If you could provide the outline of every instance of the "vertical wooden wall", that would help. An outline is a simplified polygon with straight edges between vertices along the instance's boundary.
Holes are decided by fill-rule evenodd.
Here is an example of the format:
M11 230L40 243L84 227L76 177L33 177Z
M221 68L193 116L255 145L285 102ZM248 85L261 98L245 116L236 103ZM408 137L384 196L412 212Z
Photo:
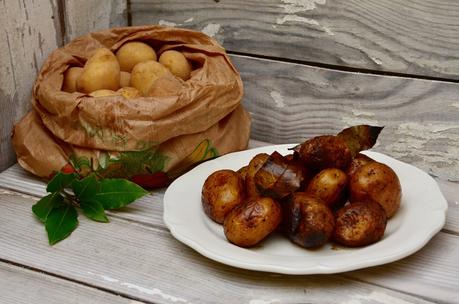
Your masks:
M38 1L28 0L19 1L3 0L0 4L0 124L0 172L15 162L15 155L10 142L12 125L20 119L30 108L31 89L37 74L46 58L53 50L76 37L91 31L127 24L127 5L125 0L104 0L100 1L84 0L73 1L69 0L42 0Z

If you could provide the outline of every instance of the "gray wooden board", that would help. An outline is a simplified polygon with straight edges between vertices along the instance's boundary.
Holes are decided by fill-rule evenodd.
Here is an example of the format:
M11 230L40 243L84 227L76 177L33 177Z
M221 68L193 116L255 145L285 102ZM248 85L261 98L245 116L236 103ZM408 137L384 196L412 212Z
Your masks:
M186 1L174 0L167 1L155 0L131 0L132 23L136 25L147 24L158 24L189 28L202 31L217 39L229 50L246 53L367 69L459 79L459 40L457 33L459 26L459 6L456 0L417 1L390 0L352 1L328 0L268 0L264 1L246 0L207 1L201 0Z
M459 237L441 233L406 265L397 262L378 268L379 277L375 279L368 275L370 280L385 279L383 283L393 289L419 295L415 297L400 292L345 278L341 275L289 276L242 270L220 264L204 257L172 238L168 231L112 217L110 224L95 223L80 216L80 225L69 238L52 247L48 246L44 227L31 215L30 208L37 198L6 190L0 190L0 259L42 270L55 275L147 301L158 303L331 303L338 301L345 303L425 303L420 297L426 297L437 303L454 303L457 292L456 288L459 283L455 270L459 263L456 258L459 253ZM365 276L369 270L350 273L350 276ZM441 277L423 273L443 274Z
M244 105L251 114L253 123L251 137L258 140L276 143L289 143L300 142L312 136L337 133L343 128L358 124L367 124L384 126L374 150L414 165L433 175L446 180L459 181L459 102L459 84L399 77L372 75L318 68L304 65L240 56L231 56L232 60L241 73L245 88Z
M0 1L0 42L0 164L0 171L4 170L15 162L15 156L10 141L10 137L13 124L21 118L30 108L30 96L35 77L46 57L58 46L61 41L60 35L61 31L58 20L56 0L49 1Z
M0 302L3 304L28 304L32 303L39 304L77 304L81 303L88 304L106 303L115 304L132 304L136 303L141 304L141 302L135 301L93 288L41 273L5 263L0 263Z

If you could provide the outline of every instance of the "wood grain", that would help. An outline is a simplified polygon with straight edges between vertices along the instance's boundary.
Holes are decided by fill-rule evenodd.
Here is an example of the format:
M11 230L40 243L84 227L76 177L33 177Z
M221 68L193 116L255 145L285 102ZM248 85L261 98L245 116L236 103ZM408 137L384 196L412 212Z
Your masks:
M252 115L252 138L272 143L291 143L300 142L310 137L325 134L334 134L343 128L358 124L367 124L385 126L374 149L398 159L416 166L432 175L445 180L459 181L459 163L456 158L459 153L459 103L457 97L459 93L459 84L399 77L381 76L339 71L277 61L240 56L231 56L233 62L240 71L245 87L244 105Z
M154 303L329 303L339 301L343 303L414 303L427 303L420 298L345 278L339 275L301 276L286 276L242 270L223 265L209 260L172 238L168 231L119 219L112 218L109 224L96 223L81 217L78 229L69 238L53 247L48 246L43 226L31 215L30 208L36 199L17 193L1 190L0 195L0 205L2 209L0 216L0 258L31 267L45 270L50 273ZM452 303L459 281L454 270L458 264L456 257L459 252L459 237L441 233L405 267L404 273L393 276L390 272L400 264L394 263L381 268L379 276L387 278L386 284L395 286L401 280L408 280L417 286L429 286L429 288L413 289L408 286L405 291L446 303ZM421 272L438 273L445 273L440 279L435 276L420 276ZM428 265L418 265L422 261L430 259ZM452 249L441 251L438 247Z
M104 303L111 304L135 304L132 300L125 298L72 282L54 277L38 272L4 263L0 263L0 302L3 304L28 304L32 303L39 304L77 304L81 303L90 304L100 304ZM141 304L140 301L135 303Z
M82 0L78 1L64 0L64 15L66 28L65 29L65 42L67 43L79 36L92 32L113 27L126 26L127 24L127 0L104 0L100 1Z
M0 1L0 41L0 85L0 172L14 163L15 157L10 141L10 137L13 124L19 120L30 108L31 89L36 75L45 59L61 42L60 35L61 31L57 15L57 0L43 1L30 1Z
M133 25L150 24L160 24L184 27L206 32L221 42L228 50L253 54L350 67L393 72L459 79L459 39L457 35L459 28L459 4L454 0L405 1L401 0L352 0L348 1L330 0L267 0L262 2L254 0L207 1L203 0L186 1L186 5L180 0L163 1L159 0L131 0L132 20Z

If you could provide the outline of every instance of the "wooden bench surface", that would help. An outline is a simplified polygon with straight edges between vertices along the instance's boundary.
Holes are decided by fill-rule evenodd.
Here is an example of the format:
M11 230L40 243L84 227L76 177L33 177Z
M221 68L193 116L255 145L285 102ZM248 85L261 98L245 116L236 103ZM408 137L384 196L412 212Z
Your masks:
M459 40L459 6L454 0L402 1L275 0L259 1L220 0L210 1L117 0L113 1L36 1L0 1L0 38L7 43L0 44L0 137L0 194L0 303L238 303L261 304L294 303L459 303L459 99ZM130 24L160 24L201 30L221 42L227 49L244 82L245 94L243 102L253 118L251 147L280 143L294 143L319 134L332 134L347 126L363 123L385 126L375 150L414 165L434 176L449 204L446 225L425 247L413 255L393 263L334 275L289 276L238 269L209 260L172 237L162 220L164 190L155 191L125 209L109 212L111 222L105 225L80 218L80 226L69 238L52 247L48 245L43 225L34 218L30 208L45 192L45 183L27 173L16 164L9 138L12 125L30 108L30 91L41 64L51 51L78 36L99 29Z

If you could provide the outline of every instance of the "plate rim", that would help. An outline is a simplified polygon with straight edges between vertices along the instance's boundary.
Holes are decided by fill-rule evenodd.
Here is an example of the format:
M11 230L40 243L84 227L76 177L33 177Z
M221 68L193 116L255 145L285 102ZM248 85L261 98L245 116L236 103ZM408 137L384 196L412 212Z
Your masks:
M168 199L175 187L188 177L204 167L209 165L208 163L216 160L224 162L226 158L231 158L236 157L241 154L261 152L266 150L285 149L293 147L298 144L281 144L279 145L269 145L226 154L215 159L200 164L188 172L178 178L167 188L163 198L163 220L166 226L169 230L174 238L206 257L215 261L234 267L250 270L293 275L329 274L338 273L374 266L390 263L408 256L416 252L425 246L443 227L446 221L446 213L448 209L448 204L435 179L422 170L410 164L403 162L385 154L373 151L363 151L364 154L374 154L398 163L403 166L408 166L411 170L415 170L434 184L436 192L438 192L440 201L435 209L431 210L434 220L429 224L430 229L424 233L422 238L418 236L413 244L409 247L404 247L404 250L396 250L391 254L382 258L378 257L374 257L350 263L346 265L332 267L319 263L312 267L301 268L301 267L294 268L283 265L247 262L233 259L220 254L214 250L189 237L179 229L184 225L178 225L170 221L168 205Z

